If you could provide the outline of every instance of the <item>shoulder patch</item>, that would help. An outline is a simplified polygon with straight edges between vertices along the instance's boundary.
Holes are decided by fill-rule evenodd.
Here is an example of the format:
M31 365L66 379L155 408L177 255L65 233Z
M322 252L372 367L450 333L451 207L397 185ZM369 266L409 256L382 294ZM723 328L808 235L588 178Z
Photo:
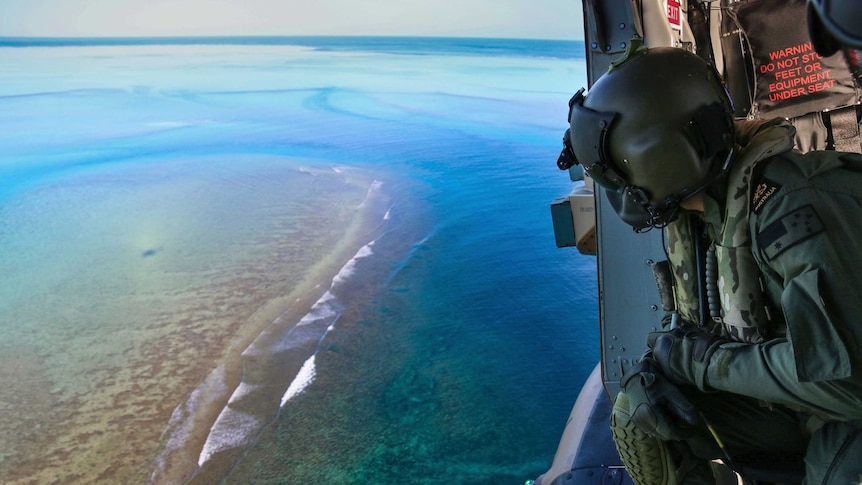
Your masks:
M759 232L756 237L758 244L767 260L771 260L793 246L825 230L825 226L813 206L807 205L788 213Z
M781 185L764 177L760 177L754 189L751 203L752 211L757 214L766 202L781 189Z

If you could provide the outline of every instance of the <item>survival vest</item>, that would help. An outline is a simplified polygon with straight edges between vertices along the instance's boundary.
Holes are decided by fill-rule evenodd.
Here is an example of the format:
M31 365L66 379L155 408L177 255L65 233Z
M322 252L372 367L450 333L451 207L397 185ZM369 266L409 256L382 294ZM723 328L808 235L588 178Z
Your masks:
M772 319L776 311L771 312L761 279L761 273L753 256L749 215L753 210L752 200L765 200L752 182L755 170L762 161L793 149L793 128L785 120L775 119L770 121L744 121L736 123L737 139L747 143L741 148L728 174L726 201L720 227L710 227L706 235L711 242L708 250L713 253L717 274L712 274L716 302L711 316L714 322L721 326L723 335L731 340L753 343L762 342L773 330ZM693 240L704 235L694 233L696 226L690 222L699 215L683 214L666 228L668 255L674 277L674 296L677 310L683 319L700 323L701 317L700 299L701 287L706 276L699 271L698 257Z

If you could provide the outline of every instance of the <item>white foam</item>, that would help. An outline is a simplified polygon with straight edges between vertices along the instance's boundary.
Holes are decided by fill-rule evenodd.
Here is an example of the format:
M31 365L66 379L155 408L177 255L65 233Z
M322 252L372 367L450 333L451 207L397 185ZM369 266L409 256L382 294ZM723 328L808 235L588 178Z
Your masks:
M216 453L230 449L251 445L253 437L263 424L261 420L250 414L233 409L228 406L223 409L210 431L209 435L198 459L198 465L201 466L209 460Z
M330 287L312 306L307 314L297 322L296 327L301 327L336 318L340 313L336 301L336 297L331 290L354 275L357 260L374 254L372 248L375 242L371 241L359 249L355 255L347 262L333 278ZM264 330L242 353L243 356L259 355L263 352L261 342L269 342L273 338L268 330ZM291 329L282 339L276 350L287 350L297 344L295 332ZM274 320L274 322L281 322L284 313Z
M365 207L366 205L376 193L380 191L380 190L383 185L382 181L375 180L369 187L367 191L366 196L362 203L359 204L357 208L361 209Z
M247 413L229 407L251 393L257 386L241 382L228 400L228 404L219 415L211 429L198 461L199 466L203 464L214 454L221 451L250 444L253 436L259 428L263 421Z
M244 397L248 395L255 389L258 387L244 382L241 382L239 386L235 390L229 399L228 404L234 403L240 400Z
M308 313L296 324L300 326L307 325L322 320L331 318L337 315L337 312L328 304L335 299L331 292L327 291L312 307Z
M372 241L367 244L358 250L358 252L343 266L339 272L333 279L332 287L342 283L355 273L355 268L357 260L361 258L367 257L373 254L372 246L374 245L374 241Z
M282 407L291 399L305 390L313 381L316 374L315 361L316 355L313 355L305 361L300 370L286 391L281 400L280 406Z
M263 331L245 348L241 354L242 357L247 357L263 355L264 351L259 344L259 342L265 342L269 340L271 333L269 329L266 329Z
M178 450L182 448L193 430L196 411L221 396L227 393L228 389L225 380L225 369L223 364L211 372L204 381L194 390L186 401L176 407L171 416L168 425L162 435L163 439L169 434L164 450L153 460L153 471L151 475L151 484L160 481L166 472L167 458Z

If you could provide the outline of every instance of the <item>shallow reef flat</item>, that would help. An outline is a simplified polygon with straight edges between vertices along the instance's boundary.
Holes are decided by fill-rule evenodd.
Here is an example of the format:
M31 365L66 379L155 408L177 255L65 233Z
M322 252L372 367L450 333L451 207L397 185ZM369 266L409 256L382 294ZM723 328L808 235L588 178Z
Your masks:
M5 302L0 324L4 337L0 350L0 475L5 483L145 483L151 479L152 461L162 454L162 470L182 469L183 454L196 463L207 430L242 377L240 353L282 313L307 311L319 292L362 243L361 206L373 181L355 172L346 173L273 157L250 160L186 160L161 165L169 173L138 172L139 167L113 167L64 179L11 199L0 211L6 229L2 234L0 301ZM217 376L186 412L187 432L172 454L163 452L173 434L164 433L172 415L210 375Z

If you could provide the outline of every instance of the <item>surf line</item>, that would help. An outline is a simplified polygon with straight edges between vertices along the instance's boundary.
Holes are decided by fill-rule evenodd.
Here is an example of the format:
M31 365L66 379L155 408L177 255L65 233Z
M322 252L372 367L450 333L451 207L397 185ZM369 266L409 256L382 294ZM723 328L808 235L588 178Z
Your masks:
M335 313L335 317L320 338L311 356L304 362L299 371L283 395L279 407L279 412L289 400L300 394L313 382L316 375L315 361L322 344L341 316L341 309L337 309L330 305L329 310ZM315 309L320 305L326 304L335 299L333 292L335 288L349 279L355 272L355 267L358 260L374 254L372 248L376 240L372 240L358 250L356 254L349 260L333 278L330 288L313 306L309 315L313 314ZM362 209L366 207L375 195L379 194L383 182L375 179L368 189L365 198L356 209ZM306 317L303 318L284 338L288 338L295 328L302 324ZM390 218L391 207L383 216L384 222ZM333 170L337 173L343 173L343 169L334 166Z
M303 392L313 381L316 375L315 361L323 343L330 332L334 330L343 310L335 307L330 302L334 301L335 297L332 293L335 287L348 280L355 272L356 263L359 259L374 255L372 247L376 241L373 240L364 246L347 262L333 279L330 288L312 308L311 314L318 305L325 304L329 306L328 310L334 314L334 318L320 338L312 355L304 362L296 376L288 387L281 400L279 408L283 408L288 401ZM301 325L302 321L296 325Z
M354 274L357 260L373 255L372 247L376 241L373 240L360 249L341 269L333 278L330 287L299 321L284 336L274 351L284 351L309 342L313 337L317 339L314 351L304 362L282 397L276 415L267 421L232 406L253 392L256 386L242 382L234 391L211 428L198 459L198 467L202 466L219 452L250 446L256 441L256 437L267 424L276 418L288 401L300 394L313 382L316 375L316 357L329 333L333 330L343 311L333 292ZM247 355L258 353L257 338L242 354ZM320 327L323 322L328 324L319 337L315 335Z

